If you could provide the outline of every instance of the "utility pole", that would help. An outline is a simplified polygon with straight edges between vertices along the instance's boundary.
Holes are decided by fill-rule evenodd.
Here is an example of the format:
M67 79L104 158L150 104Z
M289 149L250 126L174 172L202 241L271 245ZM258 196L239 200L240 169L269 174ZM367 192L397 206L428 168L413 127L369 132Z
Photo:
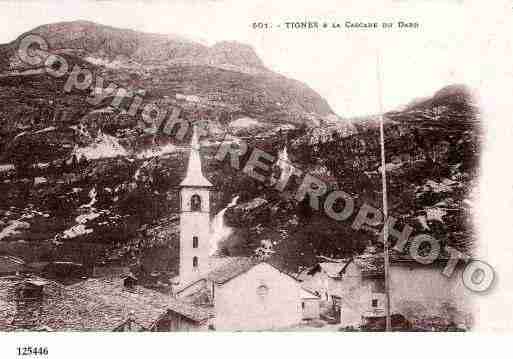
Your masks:
M387 191L386 168L384 138L384 134L382 94L382 82L380 64L380 55L378 50L377 57L377 84L379 108L380 129L381 161L382 183L383 214L384 218L383 236L384 258L385 305L386 331L391 331L390 304L390 293L389 270L389 257L388 234L388 214Z

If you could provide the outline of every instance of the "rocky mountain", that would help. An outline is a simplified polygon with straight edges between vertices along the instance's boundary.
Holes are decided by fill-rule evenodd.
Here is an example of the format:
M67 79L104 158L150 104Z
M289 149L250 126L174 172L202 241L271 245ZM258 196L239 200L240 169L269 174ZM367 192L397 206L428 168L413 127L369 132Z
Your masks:
M183 119L192 122L201 120L208 125L202 148L205 173L219 190L213 196L214 214L238 197L236 204L224 211L226 222L233 230L221 245L221 251L229 255L269 253L294 271L315 261L318 256L343 256L358 252L376 236L355 232L345 223L335 222L290 197L285 197L213 158L219 141L226 136L235 141L245 139L251 145L276 155L286 146L293 163L364 201L379 205L380 191L376 117L343 120L333 113L326 101L306 85L273 72L265 67L250 46L224 41L209 47L180 37L141 33L81 21L45 25L28 32L40 34L49 42L51 50L63 56L69 64L90 70L95 78L102 78L104 89L110 82L140 95L144 102L164 108L178 108ZM14 53L19 39L0 47L0 186L3 196L0 205L0 252L22 257L28 262L75 261L89 266L108 263L133 264L144 268L145 273L175 270L177 250L177 186L184 174L190 134L179 140L162 131L163 123L153 135L141 129L142 107L132 116L128 115L128 103L115 104L113 95L94 105L87 101L91 89L64 91L67 76L55 78L42 71L21 66ZM416 101L402 110L386 113L387 163L391 184L391 208L421 231L439 231L446 242L472 238L466 202L477 174L480 138L478 111L466 88L451 86L436 93L433 97Z
M379 246L378 235L381 226L355 232L350 226L360 206L367 204L379 209L382 205L381 166L378 116L371 116L354 122L309 129L289 140L290 162L334 188L342 189L354 198L356 210L350 218L340 223L332 219L322 211L312 210L309 206L258 185L246 183L246 187L254 189L236 192L242 199L239 204L228 209L226 215L235 233L224 243L223 249L230 254L266 253L293 271L316 263L320 257L338 258L360 253L370 242ZM440 90L433 96L403 110L384 114L389 214L398 219L399 228L408 223L414 230L413 235L425 233L440 241L442 247L451 246L469 255L473 254L477 239L472 228L475 190L478 178L481 135L479 111L469 90L461 85L454 85ZM299 177L288 190L295 193L301 181ZM320 208L326 196L322 196Z
M92 60L110 62L118 60L121 65L162 65L179 64L221 66L231 66L235 69L246 69L256 71L266 71L265 67L252 48L243 44L232 42L222 42L209 47L180 36L145 33L132 30L115 28L98 24L88 21L74 21L49 24L40 26L24 34L7 46L11 51L15 49L19 40L28 34L36 34L46 39L51 49L55 51L60 50L68 53L87 57ZM23 66L19 61L14 61L14 53L11 53L9 66L15 68Z

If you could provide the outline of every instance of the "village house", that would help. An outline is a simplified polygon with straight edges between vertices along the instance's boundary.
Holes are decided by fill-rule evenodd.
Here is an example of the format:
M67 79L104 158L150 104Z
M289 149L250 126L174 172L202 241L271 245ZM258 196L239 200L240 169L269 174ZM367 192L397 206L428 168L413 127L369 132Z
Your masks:
M408 255L400 254L392 252L390 256L389 278L390 286L390 310L392 314L400 314L410 322L413 327L427 329L431 326L439 328L449 326L468 329L473 325L473 305L468 290L464 285L462 279L462 266L457 267L454 273L449 278L441 274L449 258L443 254L434 263L427 265L418 262ZM383 253L360 256L355 262L358 266L356 270L366 282L375 283L371 288L376 288L378 283L384 283ZM369 300L379 299L378 305L380 312L384 311L384 290L371 293L370 298L366 300L368 306ZM364 314L364 319L373 315L379 317L379 313ZM377 293L380 298L375 298ZM361 309L366 310L365 306Z
M440 325L450 325L468 328L472 325L472 304L468 299L467 291L462 282L459 268L449 279L442 274L446 260L437 261L430 265L420 264L409 256L392 253L390 257L390 300L391 314L401 315L413 326L426 328L425 322L435 321ZM363 254L339 263L321 263L311 268L304 278L306 285L320 293L324 300L328 301L331 310L339 313L341 327L360 327L371 320L385 317L385 297L383 255L370 248Z

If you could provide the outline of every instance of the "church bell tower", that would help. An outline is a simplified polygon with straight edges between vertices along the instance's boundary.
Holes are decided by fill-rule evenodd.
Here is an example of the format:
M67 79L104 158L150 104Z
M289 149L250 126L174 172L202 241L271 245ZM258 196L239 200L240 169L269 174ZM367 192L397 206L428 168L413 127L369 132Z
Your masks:
M186 176L180 184L180 252L179 275L180 287L198 279L209 270L210 236L211 232L210 221L210 190L212 185L208 179L203 175L201 163L199 137L194 126Z

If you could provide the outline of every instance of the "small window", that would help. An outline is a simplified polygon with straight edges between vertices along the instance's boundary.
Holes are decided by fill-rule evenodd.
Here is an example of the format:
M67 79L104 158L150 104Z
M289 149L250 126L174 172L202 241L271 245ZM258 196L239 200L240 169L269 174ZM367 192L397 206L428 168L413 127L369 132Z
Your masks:
M198 248L199 240L197 236L193 236L193 248Z
M374 308L378 307L378 299L372 299L372 307Z
M302 302L301 304L302 306L303 311L305 308L305 302Z
M193 257L193 268L196 268L194 269L198 268L198 257L194 256L196 257Z
M191 196L191 211L201 211L201 197L197 194L193 194L195 195Z
M260 297L264 297L268 294L269 288L265 285L260 285L257 289L257 293Z

